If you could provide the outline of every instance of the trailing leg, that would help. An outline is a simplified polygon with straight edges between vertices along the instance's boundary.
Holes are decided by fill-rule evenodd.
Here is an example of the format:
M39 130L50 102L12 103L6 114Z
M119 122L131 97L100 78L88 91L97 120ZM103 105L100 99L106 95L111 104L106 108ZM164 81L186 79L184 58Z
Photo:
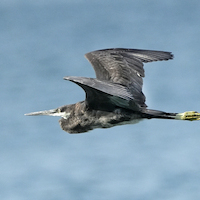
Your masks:
M199 113L195 111L188 111L181 113L169 113L161 111L147 109L144 113L144 117L151 118L168 119L185 120L193 121L198 120L200 120L200 113Z

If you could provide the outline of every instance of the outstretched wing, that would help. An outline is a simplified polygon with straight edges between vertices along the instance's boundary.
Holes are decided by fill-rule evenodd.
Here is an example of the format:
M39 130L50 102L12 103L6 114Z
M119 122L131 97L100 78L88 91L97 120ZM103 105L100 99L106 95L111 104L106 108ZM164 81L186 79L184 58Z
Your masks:
M90 108L97 109L113 110L116 106L137 111L140 111L144 108L146 108L145 100L145 96L142 92L142 88L143 82L142 78L144 75L143 63L155 61L172 59L173 55L169 52L157 51L146 50L128 49L118 49L109 49L94 51L86 54L85 57L89 60L93 67L95 71L97 79L78 77L64 77L64 79L69 80L77 84L85 90L86 94L86 102Z
M147 50L129 49L117 48L115 49L107 49L95 51L85 54L85 56L89 61L92 65L95 71L97 79L103 81L109 81L109 82L121 85L127 88L127 90L132 96L136 103L140 105L141 107L145 107L145 97L142 91L144 72L143 64L148 62L157 61L168 60L173 58L173 56L170 52L158 51Z

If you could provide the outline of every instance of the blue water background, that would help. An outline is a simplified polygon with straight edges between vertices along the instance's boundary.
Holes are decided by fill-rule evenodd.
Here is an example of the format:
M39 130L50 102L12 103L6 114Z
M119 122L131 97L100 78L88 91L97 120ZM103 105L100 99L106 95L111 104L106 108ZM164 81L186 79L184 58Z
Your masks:
M71 135L61 130L56 117L26 117L23 113L55 108L62 105L74 103L84 99L84 93L77 85L63 80L63 76L77 76L94 77L95 73L90 65L83 56L87 52L99 49L118 47L172 51L175 56L173 61L150 63L145 65L146 75L144 82L144 90L149 108L162 110L170 112L181 112L189 110L195 110L200 111L200 28L200 0L174 0L160 1L152 0L148 1L140 0L50 0L0 0L0 91L1 95L0 112L0 200L58 200L89 200L100 200L104 199L115 200L153 200L157 199L168 200L199 200L200 196L200 122L195 122L164 120L145 120L139 124L121 126L110 129L97 129L84 134Z

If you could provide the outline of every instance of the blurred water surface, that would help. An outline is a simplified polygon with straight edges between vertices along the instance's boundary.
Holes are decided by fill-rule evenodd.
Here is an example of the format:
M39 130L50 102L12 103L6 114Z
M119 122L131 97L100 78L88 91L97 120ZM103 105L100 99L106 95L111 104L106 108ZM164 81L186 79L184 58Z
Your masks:
M58 123L58 118L48 117L25 117L24 113L41 110L55 108L65 104L70 104L84 99L84 92L76 85L70 82L62 81L64 76L78 76L95 77L94 71L83 55L88 52L98 49L117 47L149 49L171 51L175 54L174 61L151 63L145 65L146 75L144 82L144 90L149 108L173 112L182 112L188 110L200 110L199 76L200 72L199 62L200 42L199 10L200 2L196 0L141 1L103 0L99 1L87 0L14 0L2 0L0 4L0 79L1 83L0 90L1 94L0 115L1 126L0 137L0 200L45 199L51 200L55 199L88 200L113 199L117 200L126 199L144 200L149 199L175 200L200 199L200 122L190 122L163 120L145 120L139 124L115 127L111 129L97 129L86 134L71 135L62 131Z

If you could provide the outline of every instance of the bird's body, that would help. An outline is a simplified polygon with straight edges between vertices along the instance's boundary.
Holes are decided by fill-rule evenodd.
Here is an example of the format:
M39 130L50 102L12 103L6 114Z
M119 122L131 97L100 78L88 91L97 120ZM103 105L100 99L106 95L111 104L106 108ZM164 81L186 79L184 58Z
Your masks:
M143 63L155 61L159 61L172 59L173 55L169 52L132 49L107 49L103 50L100 50L88 53L85 55L92 65L96 74L96 78L74 77L64 77L65 80L69 80L77 84L84 89L86 96L86 100L75 104L63 106L56 109L44 111L34 112L26 115L43 115L60 116L61 118L59 122L62 129L70 133L82 133L97 128L109 128L117 125L130 124L136 123L145 118L149 119L154 118L168 119L199 120L200 118L200 113L192 111L181 113L168 113L160 111L147 109L147 105L145 103L145 96L142 91L143 80L144 74Z
M96 128L110 128L117 125L129 124L133 124L138 122L142 120L142 116L129 110L121 108L116 108L111 111L97 110L90 109L85 103L84 100L83 102L79 102L70 106L69 108L73 110L73 112L67 119L61 118L59 121L60 125L62 129L70 133L80 133L89 131Z

